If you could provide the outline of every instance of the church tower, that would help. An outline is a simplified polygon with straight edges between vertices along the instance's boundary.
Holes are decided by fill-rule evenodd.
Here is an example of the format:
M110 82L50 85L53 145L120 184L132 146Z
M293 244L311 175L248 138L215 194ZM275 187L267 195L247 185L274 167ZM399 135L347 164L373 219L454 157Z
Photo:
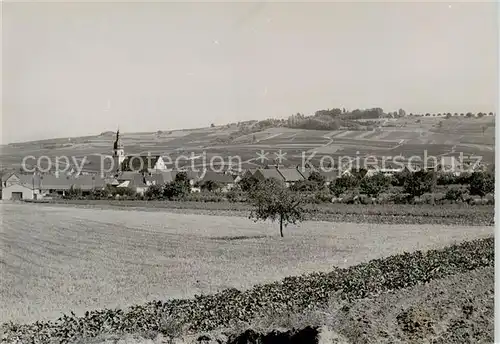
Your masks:
M124 147L122 142L120 138L119 130L118 128L116 135L116 139L114 143L113 150L113 156L116 170L121 170L121 166L123 161L125 160Z

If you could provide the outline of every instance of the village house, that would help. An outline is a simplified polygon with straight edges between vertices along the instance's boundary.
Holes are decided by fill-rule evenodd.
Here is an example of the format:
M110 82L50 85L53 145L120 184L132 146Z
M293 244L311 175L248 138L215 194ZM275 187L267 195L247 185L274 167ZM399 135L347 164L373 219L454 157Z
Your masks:
M131 156L126 156L121 165L121 171L127 171L140 172L152 170L157 172L166 170L166 166L162 157L160 156L149 156L133 155Z
M2 200L22 200L24 199L31 200L39 198L40 191L39 188L39 180L37 176L33 175L22 174L13 172L9 174L2 176Z
M257 180L262 181L268 179L273 178L280 181L285 182L285 181L284 177L280 174L276 168L271 168L267 169L257 169L254 173L253 175Z
M199 183L201 185L209 181L216 183L219 187L219 191L226 192L230 190L234 187L235 183L235 180L231 174L219 173L212 171L204 171L206 172L202 173L202 178Z
M42 174L43 175L33 174L12 173L3 180L2 185L2 200L25 200L41 199L53 196L63 196L72 188L76 188L81 190L83 195L95 189L102 189L106 185L104 179L98 176L88 175L84 175L76 177L64 175Z
M282 175L283 179L284 180L287 187L289 187L294 184L305 179L303 175L299 172L297 168L280 168L276 170L278 171L278 173Z
M129 188L138 194L143 195L146 191L151 185L164 185L163 176L159 173L152 174L144 173L134 173L132 180L126 180L117 186L119 188Z

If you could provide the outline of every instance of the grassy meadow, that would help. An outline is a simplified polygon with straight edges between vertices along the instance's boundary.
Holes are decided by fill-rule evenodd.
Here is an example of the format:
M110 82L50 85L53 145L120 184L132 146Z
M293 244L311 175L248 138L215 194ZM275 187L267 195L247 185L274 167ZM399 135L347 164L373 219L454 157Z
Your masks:
M493 226L400 225L343 223L312 221L287 228L283 239L279 238L277 224L255 223L243 217L111 209L104 209L4 203L1 207L2 225L0 248L3 252L0 267L0 303L3 309L0 321L28 322L43 319L53 319L71 311L81 314L88 309L123 307L156 299L184 298L198 294L212 293L230 287L245 289L255 284L275 281L288 276L317 271L330 271L333 266L344 267L401 252L441 247L451 243L491 235Z

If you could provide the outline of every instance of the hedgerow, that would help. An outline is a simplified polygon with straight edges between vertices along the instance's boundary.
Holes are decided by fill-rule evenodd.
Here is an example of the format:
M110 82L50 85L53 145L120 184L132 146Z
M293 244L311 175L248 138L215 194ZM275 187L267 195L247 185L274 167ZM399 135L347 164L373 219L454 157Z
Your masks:
M412 286L440 278L494 264L494 239L490 237L454 245L443 249L424 252L405 253L342 269L336 268L328 273L317 273L287 278L278 282L256 286L243 292L233 288L211 295L200 295L190 299L177 299L165 301L154 301L141 305L131 307L127 310L109 309L86 312L85 316L65 315L56 321L40 322L24 325L10 323L2 325L4 333L1 343L70 343L75 340L93 337L106 333L161 333L168 336L179 329L185 332L207 331L222 327L226 327L256 319L272 312L298 312L323 305L333 296L346 300L361 298Z

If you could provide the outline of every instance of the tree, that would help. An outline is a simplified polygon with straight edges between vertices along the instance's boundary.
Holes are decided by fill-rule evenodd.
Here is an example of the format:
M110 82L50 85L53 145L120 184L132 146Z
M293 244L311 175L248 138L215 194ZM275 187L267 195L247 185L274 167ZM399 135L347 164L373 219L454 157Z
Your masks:
M188 176L186 172L180 172L176 174L174 181L182 186L188 188L189 190L190 186L190 181Z
M445 195L445 199L455 202L458 201L464 201L464 199L465 193L463 189L458 187L453 187L448 189Z
M424 193L431 192L434 190L436 183L436 176L434 171L428 171L420 170L411 174L406 180L403 186L404 192L414 197L421 197Z
M323 188L324 184L325 186L326 178L318 172L316 171L312 171L308 178L308 180L317 184L318 188Z
M175 182L166 183L163 189L164 196L168 199L170 200L183 197L190 191L185 186L180 183L173 181Z
M250 218L256 221L269 219L273 221L279 219L280 227L280 236L283 237L283 227L291 223L294 224L298 221L302 221L304 212L301 196L290 191L283 182L270 178L259 183L255 189L250 192L250 200L254 208L250 214Z
M377 173L372 176L363 178L360 184L360 191L365 194L371 197L378 197L379 194L390 186L391 179L382 173Z
M452 117L451 113L447 113L446 115L446 119L448 119Z
M411 177L411 173L408 168L405 167L403 170L394 174L392 179L391 181L393 186L401 187L404 186L405 183L407 178L410 177Z
M398 112L399 117L405 117L406 115L406 114L405 110L401 109L399 109Z
M76 187L72 185L69 190L65 193L66 198L73 199L78 199L82 197L82 192L81 188L77 187Z
M251 175L249 176L245 176L240 180L238 184L240 185L242 191L247 192L248 192L255 188L259 181L255 176Z
M210 126L211 128L215 127L215 124L213 123L212 122Z
M166 198L169 199L179 198L183 197L190 192L190 182L186 172L177 173L173 182L166 183L163 189L163 193Z
M291 185L290 190L296 192L310 192L317 191L318 189L318 185L316 182L308 180L300 180Z
M466 117L470 117L468 118L473 117L473 114L470 112L468 112L466 115Z
M162 198L164 193L163 187L162 186L157 184L153 184L148 187L144 194L147 199L152 200L157 200Z
M483 198L486 194L494 192L494 176L488 173L480 172L474 172L471 176L469 182L469 191L471 195L477 195Z
M212 192L216 191L220 189L220 185L216 181L210 180L208 180L201 184L201 189L211 192Z
M353 189L357 187L359 183L359 180L355 177L346 174L337 179L333 182L330 185L330 190L336 197L340 197L342 194L351 189Z

